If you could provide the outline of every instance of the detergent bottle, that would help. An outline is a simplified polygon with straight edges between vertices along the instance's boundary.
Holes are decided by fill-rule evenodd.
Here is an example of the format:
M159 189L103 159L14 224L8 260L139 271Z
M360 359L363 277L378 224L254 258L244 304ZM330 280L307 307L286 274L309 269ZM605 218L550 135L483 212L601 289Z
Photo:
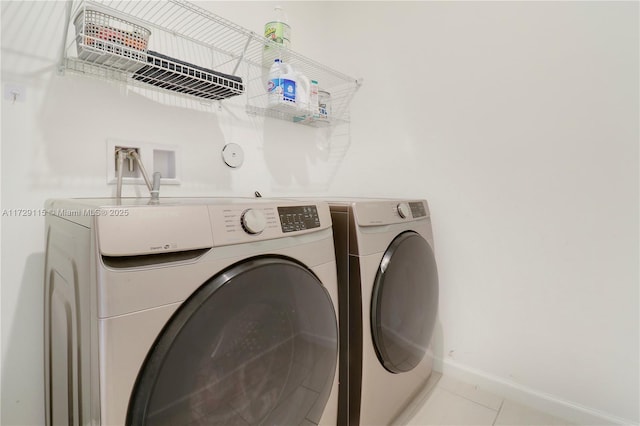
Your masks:
M305 75L298 71L295 72L296 82L296 105L299 115L306 116L309 112L309 99L311 87L310 86L310 81Z
M275 59L270 69L268 74L266 87L268 96L268 102L269 106L273 106L278 104L282 98L282 84L281 80L282 72L282 63L280 59Z
M270 107L274 107L283 105L295 107L296 101L296 87L295 74L292 67L288 64L284 63L279 59L275 59L270 69L268 76L267 88L268 98L268 103Z
M281 67L282 71L281 78L283 92L282 93L282 103L291 107L296 107L296 92L297 90L296 77L295 73L293 69L290 65L286 63L282 63Z

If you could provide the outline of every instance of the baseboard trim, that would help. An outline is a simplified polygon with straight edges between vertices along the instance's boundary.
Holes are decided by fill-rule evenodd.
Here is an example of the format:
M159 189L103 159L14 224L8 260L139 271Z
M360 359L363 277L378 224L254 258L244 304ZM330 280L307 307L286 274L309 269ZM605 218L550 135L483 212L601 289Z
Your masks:
M485 390L502 396L507 399L523 404L579 425L638 425L638 423L568 401L559 398L553 395L542 392L461 364L449 359L434 359L434 370L438 371L445 375L467 383L476 385Z

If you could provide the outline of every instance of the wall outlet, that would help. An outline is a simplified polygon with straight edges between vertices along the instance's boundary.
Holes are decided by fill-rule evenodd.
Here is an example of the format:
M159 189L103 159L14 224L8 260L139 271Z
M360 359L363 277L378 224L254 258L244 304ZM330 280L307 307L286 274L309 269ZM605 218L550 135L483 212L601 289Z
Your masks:
M161 172L161 185L180 185L179 164L179 150L177 146L173 146L141 142L117 140L107 140L107 147L106 151L107 161L107 184L117 184L117 152L123 149L128 150L133 149L137 152L151 182L152 181L154 172ZM123 185L146 185L139 166L133 158L126 158L124 161L123 176L122 181Z

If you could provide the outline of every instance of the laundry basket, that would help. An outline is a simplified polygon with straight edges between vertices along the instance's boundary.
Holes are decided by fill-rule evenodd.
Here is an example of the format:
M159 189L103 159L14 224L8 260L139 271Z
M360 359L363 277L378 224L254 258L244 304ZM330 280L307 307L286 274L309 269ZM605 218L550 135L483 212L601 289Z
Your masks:
M100 10L87 7L80 10L74 21L76 33L76 43L79 59L96 64L125 71L134 71L145 65L147 61L147 49L150 31L142 26Z

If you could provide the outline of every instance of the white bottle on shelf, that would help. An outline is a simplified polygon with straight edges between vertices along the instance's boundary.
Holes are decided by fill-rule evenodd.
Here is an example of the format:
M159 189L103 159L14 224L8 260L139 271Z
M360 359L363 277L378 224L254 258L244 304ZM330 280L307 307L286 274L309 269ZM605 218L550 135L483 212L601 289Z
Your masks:
M319 89L319 108L318 106L319 117L318 118L323 121L329 121L331 117L332 112L331 111L331 94L325 90Z
M315 119L319 117L319 113L318 109L319 105L319 86L317 80L310 80L309 107L309 113L311 117Z
M272 60L276 58L284 59L288 59L288 54L287 50L290 46L291 28L288 23L286 16L282 7L276 6L274 9L274 14L273 19L266 23L264 29L264 37L272 43L265 43L263 51L263 66L268 67Z
M287 18L282 7L277 5L274 9L274 19L265 24L265 30L264 34L266 38L276 43L283 45L283 47L289 48L290 46L291 28L287 22Z
M273 106L279 104L282 98L282 83L281 79L282 75L282 64L280 59L275 59L269 71L267 79L267 86L268 102L269 106Z
M296 104L296 94L297 88L296 79L296 75L292 67L287 63L281 63L281 68L282 72L281 76L282 90L282 103L291 107L295 108Z
M308 115L309 111L309 99L311 87L310 86L310 81L305 75L300 72L295 72L296 80L296 106L298 110L298 113L304 116Z
M295 74L291 66L282 62L280 59L275 59L269 71L267 84L268 102L269 107L274 107L282 105L289 105L295 107L296 101L296 87Z

